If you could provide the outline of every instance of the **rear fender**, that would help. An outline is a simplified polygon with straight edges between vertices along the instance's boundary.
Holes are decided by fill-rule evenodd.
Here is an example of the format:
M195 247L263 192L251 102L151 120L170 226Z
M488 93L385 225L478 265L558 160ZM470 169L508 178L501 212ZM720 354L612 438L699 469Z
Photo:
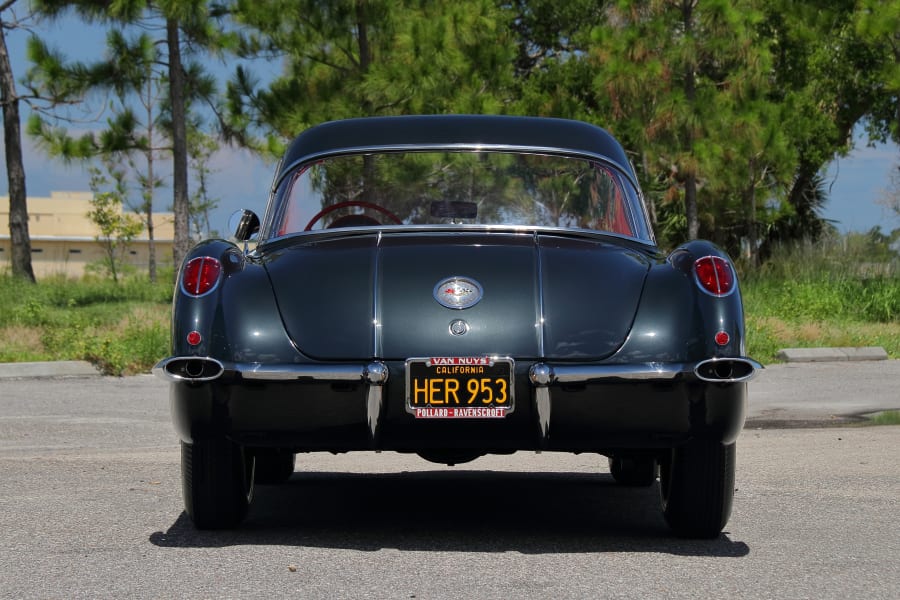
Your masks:
M650 269L629 338L612 360L618 362L690 362L710 358L744 356L745 327L740 289L736 280L734 292L724 297L716 297L701 291L694 274L693 265L697 259L708 256L720 257L734 265L725 252L710 242L697 240L679 246L665 260L658 263ZM724 330L730 338L723 346L716 342L716 334Z
M206 256L220 260L222 270L218 283L209 293L198 297L187 294L181 285L181 269L173 300L172 329L172 356L199 356L212 357L225 363L238 362L296 362L299 355L291 343L282 324L269 280L263 267L246 256L234 244L221 240L210 240L194 247L185 258L185 265L194 258ZM200 334L200 343L193 344L187 340L192 331Z

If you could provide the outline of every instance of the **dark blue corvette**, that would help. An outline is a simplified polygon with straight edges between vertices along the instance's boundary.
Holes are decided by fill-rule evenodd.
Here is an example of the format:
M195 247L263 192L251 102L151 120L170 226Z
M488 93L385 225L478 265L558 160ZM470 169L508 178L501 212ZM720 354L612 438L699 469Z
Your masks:
M292 475L296 452L380 450L417 453L427 460L449 464L518 451L594 452L608 457L613 478L625 485L653 485L659 477L663 514L675 533L695 537L717 537L730 515L734 485L735 442L744 420L747 381L760 366L745 356L743 312L735 272L728 255L708 242L692 241L665 255L656 246L636 177L620 145L604 130L584 123L553 119L477 116L427 116L359 119L327 123L304 132L290 146L278 168L263 218L244 210L234 233L239 243L256 238L254 250L214 239L195 246L182 267L174 300L172 356L160 362L154 371L171 382L172 416L181 441L185 506L198 528L235 527L246 515L254 483L279 483Z

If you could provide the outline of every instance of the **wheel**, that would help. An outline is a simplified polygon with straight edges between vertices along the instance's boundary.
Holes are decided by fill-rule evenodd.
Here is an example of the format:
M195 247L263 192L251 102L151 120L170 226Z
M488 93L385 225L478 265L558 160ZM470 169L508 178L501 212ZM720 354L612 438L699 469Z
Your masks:
M254 451L255 463L254 484L278 484L283 483L289 479L294 472L295 462L295 454L291 452L275 449L262 448Z
M402 222L394 213L383 207L373 203L362 201L345 201L327 207L322 210L311 218L304 230L309 232L315 224L325 216L339 209L350 207L359 207L374 210L384 215L396 224L400 225Z
M197 529L222 529L236 527L245 517L252 497L254 470L254 460L242 447L224 438L215 438L206 440L195 440L193 444L182 443L182 478L185 509Z
M620 484L625 486L642 487L650 486L656 481L658 468L655 458L648 456L629 456L621 457L615 456L609 458L609 465L610 471L615 481Z
M669 460L662 460L660 467L660 487L662 508L665 519L675 533L684 537L712 539L718 536L729 519L733 501L735 473L735 444L725 445L715 441L696 440L672 450Z

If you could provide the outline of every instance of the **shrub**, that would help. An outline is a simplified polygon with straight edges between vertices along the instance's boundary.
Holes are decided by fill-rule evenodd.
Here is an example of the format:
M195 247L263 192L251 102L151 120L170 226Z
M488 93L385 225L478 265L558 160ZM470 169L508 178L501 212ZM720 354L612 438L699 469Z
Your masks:
M152 284L144 277L129 277L116 284L110 280L90 277L75 281L61 277L45 279L34 285L7 277L0 277L0 303L4 308L0 313L0 335L14 333L25 341L16 345L16 352L0 354L0 360L87 360L98 366L105 374L118 375L145 372L169 351L168 328L173 277L170 271L160 283ZM27 336L22 332L34 332Z

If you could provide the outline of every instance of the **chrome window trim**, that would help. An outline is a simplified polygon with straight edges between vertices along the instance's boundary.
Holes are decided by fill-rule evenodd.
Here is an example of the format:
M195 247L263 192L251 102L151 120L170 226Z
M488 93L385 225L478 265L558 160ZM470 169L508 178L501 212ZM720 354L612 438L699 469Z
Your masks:
M374 153L427 152L447 151L454 152L484 152L542 154L586 159L601 162L612 167L623 174L636 189L641 189L636 178L617 162L602 154L569 148L508 144L473 144L465 143L455 144L437 143L433 144L418 143L414 144L394 144L359 146L349 146L305 155L286 165L282 165L281 172L277 174L275 187L280 185L285 176L304 164L338 156Z
M279 163L281 171L276 173L272 186L272 193L267 207L264 221L260 231L260 241L267 241L280 238L271 231L275 222L279 220L282 207L275 206L278 196L278 191L289 177L308 164L330 158L365 154L413 152L421 153L434 152L479 152L537 154L581 159L598 162L612 169L630 185L634 193L634 199L642 206L633 208L632 202L626 203L626 208L635 223L640 224L642 229L646 230L647 238L628 236L621 237L648 242L655 245L655 238L649 219L645 200L635 175L617 162L602 154L567 148L505 144L418 144L397 144L343 147L306 155L286 165Z
M566 237L614 238L640 244L650 249L657 248L654 241L606 231L568 227L546 226L467 224L452 225L438 224L422 224L420 225L390 225L350 227L335 229L295 232L265 239L259 242L258 247L292 238L302 239L306 238L317 239L344 238L350 235L364 235L401 233L400 234L431 236L443 233L449 237L463 233L494 233L529 236L540 235L560 235Z

